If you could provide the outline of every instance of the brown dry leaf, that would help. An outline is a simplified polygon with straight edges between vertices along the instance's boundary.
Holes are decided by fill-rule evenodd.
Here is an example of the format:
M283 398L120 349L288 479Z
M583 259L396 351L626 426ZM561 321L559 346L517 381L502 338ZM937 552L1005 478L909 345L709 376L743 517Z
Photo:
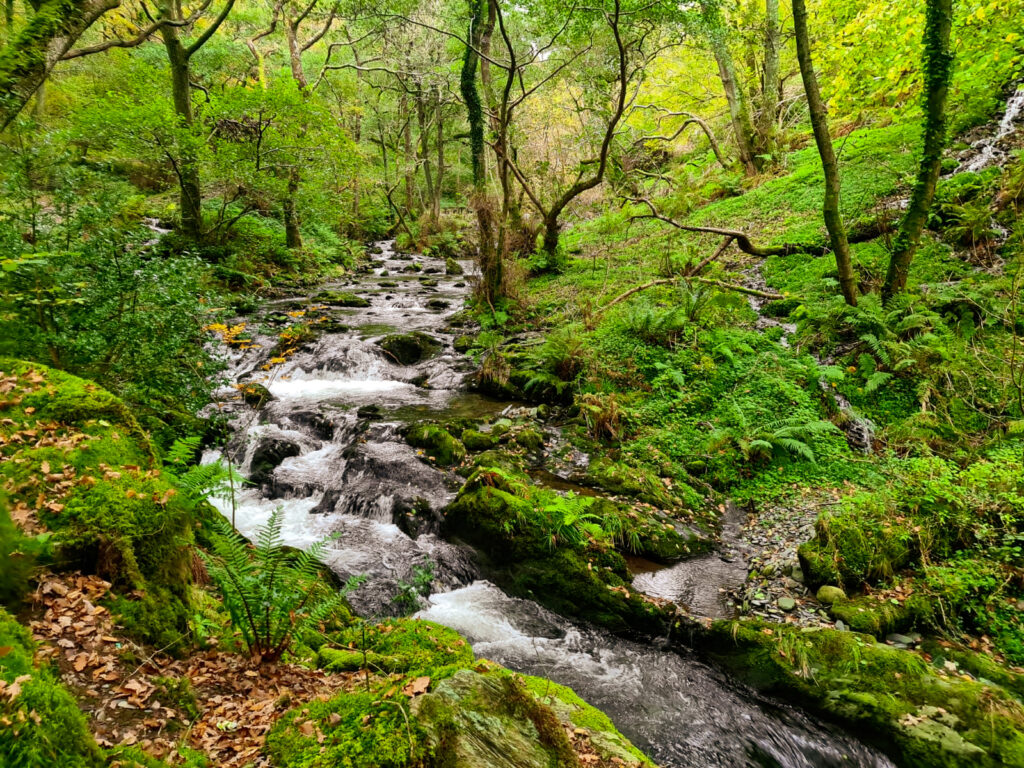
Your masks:
M74 659L73 666L76 672L82 672L88 663L89 657L87 653L78 653Z
M430 676L423 676L415 679L402 688L402 692L407 696L413 697L427 692L429 688L431 680Z

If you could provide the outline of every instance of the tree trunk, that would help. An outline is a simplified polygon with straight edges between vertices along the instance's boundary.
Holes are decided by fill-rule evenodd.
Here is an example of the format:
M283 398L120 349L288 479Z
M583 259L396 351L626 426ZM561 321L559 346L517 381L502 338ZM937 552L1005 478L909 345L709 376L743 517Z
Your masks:
M778 151L777 141L780 76L780 46L781 30L779 20L779 0L765 0L765 21L763 83L761 97L761 106L758 123L759 142L764 154L770 155L774 160Z
M478 225L481 272L481 294L483 299L493 305L494 300L502 295L504 278L501 258L495 247L492 211L486 188L486 171L484 163L484 124L485 118L476 77L478 63L480 58L477 52L485 30L488 0L469 0L470 20L468 39L471 43L466 46L460 78L460 89L463 100L466 105L469 125L471 161L474 183L474 192L471 202L476 214Z
M443 109L441 102L441 94L439 87L437 93L436 122L437 133L436 138L437 145L436 168L436 175L432 199L432 218L435 222L439 222L442 193L442 185L445 167L444 132Z
M821 96L812 61L807 24L807 14L804 0L792 0L799 67L803 81L816 143L821 160L825 179L825 192L823 208L823 216L835 256L839 280L845 301L851 306L857 306L857 283L853 270L848 238L839 208L840 190L839 170L830 135L827 120L827 110Z
M296 203L300 182L300 171L295 167L289 173L286 195L283 204L283 213L286 235L286 246L290 249L300 249L303 244L300 229Z
M181 42L177 25L164 25L160 31L165 46L171 75L173 104L181 129L188 130L194 125L191 99L190 68L188 52ZM198 161L194 149L186 143L181 153L178 170L180 193L181 229L187 237L197 240L202 237L201 188ZM172 2L166 2L164 6L164 16L177 20L181 19L180 6Z
M740 159L748 175L754 175L757 171L753 139L754 133L746 98L736 81L734 63L721 30L713 30L711 36L712 49L718 66L720 78L726 98Z
M895 240L882 293L883 301L888 302L892 296L905 290L910 266L920 240L932 202L941 168L943 152L945 148L947 123L946 106L953 65L953 55L949 46L953 0L927 0L923 61L925 98L924 103L923 155L909 204Z
M0 54L0 130L5 129L21 111L64 54L68 52L84 31L105 13L119 6L121 0L50 0L41 6L20 32L4 46Z
M415 158L413 149L411 123L412 117L408 102L408 94L403 90L400 102L400 116L404 121L404 126L402 131L404 163L404 189L405 207L410 216L414 216L416 207L415 202Z

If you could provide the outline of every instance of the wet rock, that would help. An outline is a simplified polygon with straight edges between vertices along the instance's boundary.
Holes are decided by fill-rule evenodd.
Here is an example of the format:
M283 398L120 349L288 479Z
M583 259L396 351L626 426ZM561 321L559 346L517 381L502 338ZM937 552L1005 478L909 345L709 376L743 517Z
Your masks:
M287 458L297 456L302 452L299 445L291 441L278 438L269 438L260 442L254 451L250 466L250 481L257 485L261 485L270 480L274 470Z
M370 306L370 302L366 299L355 294L351 293L333 290L325 290L313 296L319 302L333 306L357 308L364 308Z
M442 348L441 342L426 333L418 332L387 335L376 343L383 350L400 365L408 366L436 356Z
M371 404L360 407L357 411L357 417L360 419L377 420L383 418L383 412L380 406L375 404Z
M448 275L463 275L463 270L461 266L454 258L448 257L445 262L445 273Z
M275 398L264 385L256 383L245 383L240 388L242 398L245 403L259 410Z
M450 307L450 302L446 300L438 298L434 298L427 301L425 305L428 309L435 311L442 311Z
M332 418L328 415L319 411L293 411L290 415L290 419L296 423L310 428L318 439L326 441L332 440L335 434L336 426Z
M468 335L463 335L456 338L453 343L455 351L462 353L468 352L473 346L476 340L474 336Z
M408 443L414 447L422 449L428 457L432 458L440 465L448 466L459 463L465 458L466 454L465 446L442 427L433 424L421 423L410 426L405 436Z

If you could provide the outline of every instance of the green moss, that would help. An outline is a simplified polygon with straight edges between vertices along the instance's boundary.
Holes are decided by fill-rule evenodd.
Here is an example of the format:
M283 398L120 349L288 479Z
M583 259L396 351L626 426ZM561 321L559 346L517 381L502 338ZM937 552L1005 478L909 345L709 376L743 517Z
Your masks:
M376 342L392 359L400 365L406 366L413 365L436 356L440 352L442 345L437 339L425 333L417 332L401 334L391 334Z
M528 451L535 452L540 451L544 445L544 438L542 434L536 430L531 428L525 428L516 433L514 437L516 444Z
M357 624L332 637L334 647L321 647L318 656L318 665L336 671L349 671L363 668L363 651L367 651L367 664L371 671L398 672L410 675L427 675L438 680L474 662L474 656L471 647L457 632L432 622L416 619L392 619L378 624Z
M877 644L869 635L823 629L806 629L754 621L732 622L718 621L708 632L695 627L697 643L719 661L757 688L791 698L854 727L867 729L892 742L903 764L950 767L1020 765L1024 759L1024 710L1013 695L997 684L962 679L948 668L929 666L918 654Z
M0 608L0 647L5 651L0 657L0 679L9 686L0 697L0 719L5 723L0 729L0 764L28 768L50 768L58 765L62 768L97 768L103 764L100 753L74 700L47 668L35 665L34 644L28 631L16 623L10 615ZM17 684L21 691L15 696L10 696L11 686Z
M466 450L462 443L445 429L435 424L421 423L411 426L404 435L409 444L424 451L426 455L436 461L439 465L450 466L462 462L466 455Z
M486 433L473 429L465 429L461 435L461 440L467 449L472 452L483 451L487 451L494 448L498 443L498 437L490 433Z
M370 306L370 302L366 299L355 294L341 291L331 290L324 290L314 296L314 300L327 304L340 307L365 308Z
M402 768L421 765L428 754L428 744L425 732L415 719L411 719L407 713L408 705L403 697L384 699L369 693L345 693L326 701L314 701L299 709L290 711L276 722L267 736L266 751L274 765L292 768L320 768L325 765L334 768Z
M22 430L49 435L33 444L15 440L4 445L4 453L17 459L0 463L0 477L14 492L11 499L35 507L37 494L51 483L62 483L63 495L38 511L39 520L53 533L49 540L63 564L101 574L112 581L115 591L132 598L114 596L112 604L125 628L138 638L172 650L179 647L187 634L187 586L191 578L192 527L196 516L195 504L176 488L171 477L149 467L155 459L151 442L120 400L82 379L40 366L6 360L0 363L0 370L18 377L21 401L8 400L0 404L0 413L9 420L3 429L12 434Z

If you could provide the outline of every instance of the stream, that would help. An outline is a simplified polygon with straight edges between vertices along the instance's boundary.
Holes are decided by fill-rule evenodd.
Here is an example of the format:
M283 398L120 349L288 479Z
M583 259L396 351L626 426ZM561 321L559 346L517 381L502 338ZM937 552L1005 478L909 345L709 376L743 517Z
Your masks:
M224 387L215 408L229 417L233 433L225 450L241 473L255 480L231 500L214 500L222 513L250 538L278 507L282 510L284 543L302 549L330 534L339 534L328 546L326 562L341 578L364 573L368 580L349 598L356 612L371 617L399 614L394 601L405 585L432 568L432 594L422 602L418 616L449 626L470 639L476 653L520 672L544 676L569 686L608 715L622 732L664 768L708 768L712 766L791 768L854 766L885 768L893 765L885 756L832 726L818 722L794 708L761 697L687 653L631 641L555 615L535 603L506 595L478 572L472 552L440 539L437 525L413 526L408 511L440 510L456 495L462 478L426 464L400 436L403 424L422 418L495 417L510 405L466 391L466 379L476 366L451 346L460 330L457 316L471 287L472 277L445 274L444 260L395 253L391 242L376 243L371 269L299 297L270 301L246 321L252 344L228 350L228 377L234 385L261 384L273 398L257 409L239 399L237 386ZM434 355L405 366L377 344L387 334L425 332L437 342ZM299 317L325 331L275 365L269 365L280 330ZM677 589L653 572L637 580L652 593ZM697 609L720 599L715 594L689 596ZM368 299L368 306L341 306L356 303L339 292ZM460 262L467 276L474 270L470 262Z

